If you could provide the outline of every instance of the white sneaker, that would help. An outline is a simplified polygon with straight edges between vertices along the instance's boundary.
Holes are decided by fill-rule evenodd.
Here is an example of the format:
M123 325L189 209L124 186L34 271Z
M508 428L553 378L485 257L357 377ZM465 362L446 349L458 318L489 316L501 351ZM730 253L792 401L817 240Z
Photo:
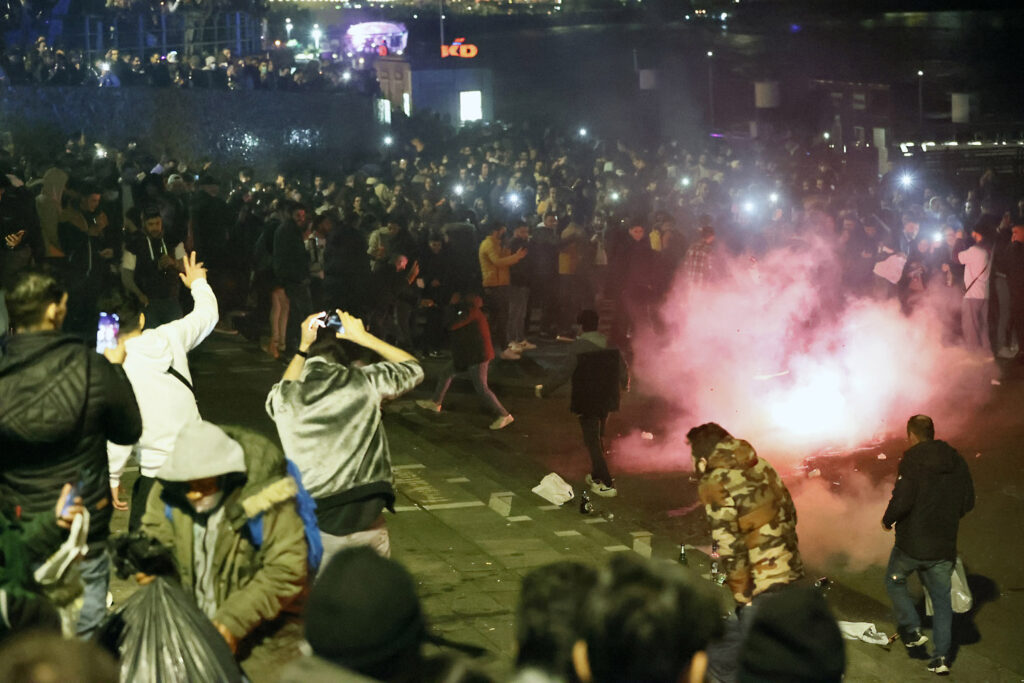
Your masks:
M514 421L514 417L510 414L500 417L495 420L490 424L489 429L494 430L499 430L504 428L509 425Z
M1004 346L999 350L998 355L1001 358L1007 359L1016 356L1016 352L1012 348L1008 346Z
M500 353L499 357L505 360L520 360L521 356L516 352L509 348L504 350Z
M441 412L442 406L438 404L431 400L424 399L420 399L415 401L416 405L421 408L433 412Z
M533 344L526 340L524 340L517 343L520 350L533 350L539 348Z
M585 482L592 492L597 495L603 497L617 497L617 490L612 486L599 481L594 480L590 474L585 475Z

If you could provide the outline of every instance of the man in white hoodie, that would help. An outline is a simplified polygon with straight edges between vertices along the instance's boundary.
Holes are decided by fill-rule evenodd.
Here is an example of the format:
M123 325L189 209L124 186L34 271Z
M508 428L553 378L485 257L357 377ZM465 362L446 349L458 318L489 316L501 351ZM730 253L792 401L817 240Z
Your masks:
M116 509L124 510L129 508L121 499L121 476L133 449L140 466L140 475L132 490L129 532L139 528L149 492L158 471L173 451L177 435L189 423L201 420L194 393L186 354L198 346L213 330L218 321L218 307L216 298L206 279L206 270L193 253L184 260L184 273L180 275L182 281L191 291L194 302L194 310L184 318L147 330L145 315L141 313L135 300L128 297L113 297L105 310L119 316L118 346L104 353L111 362L121 363L136 394L143 423L142 435L135 446L121 446L108 442L108 457L113 505Z

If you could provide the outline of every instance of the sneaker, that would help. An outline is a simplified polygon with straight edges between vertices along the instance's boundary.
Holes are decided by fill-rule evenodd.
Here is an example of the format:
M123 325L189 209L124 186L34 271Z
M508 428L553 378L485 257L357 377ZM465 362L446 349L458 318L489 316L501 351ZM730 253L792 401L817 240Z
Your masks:
M604 497L613 497L617 496L617 490L612 486L593 479L592 475L588 474L585 477L585 482L586 484L594 494Z
M507 348L517 354L522 352L523 348L519 342L515 342L513 341L508 344Z
M511 414L507 414L507 415L500 417L495 420L490 424L489 429L494 430L499 430L504 428L511 424L514 420L514 418Z
M419 407L425 410L433 412L440 412L442 408L440 404L433 402L435 401L424 399L415 400L415 404Z
M907 648L919 647L925 644L929 639L921 632L920 628L916 628L908 630L900 628L899 630L900 636Z
M998 351L997 357L1007 359L1012 358L1017 354L1010 346L1005 346Z
M930 660L928 667L929 671L939 675L950 675L950 670L947 658L945 657L935 657Z
M528 341L524 340L522 341L516 342L520 350L533 350L539 348Z
M499 357L505 360L520 360L521 356L513 350L509 349L504 349L501 353Z

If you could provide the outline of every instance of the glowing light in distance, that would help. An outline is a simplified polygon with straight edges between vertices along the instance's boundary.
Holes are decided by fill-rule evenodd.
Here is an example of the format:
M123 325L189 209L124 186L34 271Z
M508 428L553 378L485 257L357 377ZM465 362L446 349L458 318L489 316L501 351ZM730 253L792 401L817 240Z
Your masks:
M914 180L912 175L908 173L904 173L901 177L899 182L902 187L909 188L914 184Z
M458 196L462 196L465 190L464 186L460 184L456 185L455 185L453 189L454 193Z
M107 157L107 151L101 146L97 145L96 148L95 155L97 159L102 159Z
M346 82L350 81L352 76L351 72L347 70L342 73L342 80Z
M943 238L943 234L939 232L935 232L933 236L933 241L937 243L938 243L942 242Z
M613 202L618 202L620 198L620 194L616 191L614 191L609 194L609 199Z
M587 129L585 127L581 127L578 132L579 136L582 137L586 137L588 133Z
M708 50L706 54L707 57L713 57L713 51L709 50Z
M778 203L779 199L779 194L774 192L769 195L769 201L773 204L774 204Z
M100 68L101 72L105 73L109 71L110 69L110 63L108 62L103 62L100 64Z
M754 201L747 200L743 203L742 207L743 211L749 214L753 214L756 208Z
M826 131L826 132L823 133L823 139L827 141L828 140L831 138L830 133Z
M684 187L689 187L691 183L691 181L689 177L683 177L681 180L681 185Z
M394 141L393 137L389 135L388 135L383 138L383 143L388 146L392 145Z

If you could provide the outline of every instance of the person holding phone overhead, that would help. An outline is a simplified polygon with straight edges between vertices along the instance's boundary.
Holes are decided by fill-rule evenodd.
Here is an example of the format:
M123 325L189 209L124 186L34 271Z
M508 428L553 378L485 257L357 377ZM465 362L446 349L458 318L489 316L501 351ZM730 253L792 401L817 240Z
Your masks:
M120 444L135 444L142 432L142 420L132 387L122 368L96 352L78 337L60 331L67 313L67 292L48 274L30 270L20 274L5 297L13 331L5 355L0 361L0 499L20 510L22 522L29 524L37 515L54 514L54 501L65 485L80 482L79 496L90 515L89 553L79 566L85 590L77 631L80 636L88 636L105 616L109 578L109 559L106 548L112 510L105 445L108 440Z
M355 545L367 545L383 556L390 556L390 538L383 514L385 508L393 512L395 496L390 452L381 414L381 401L397 398L422 382L424 371L415 357L367 332L361 320L339 310L328 315L325 311L308 317L302 322L298 349L280 381L272 387L266 401L267 414L274 420L286 457L299 467L304 485L317 504L316 514L324 551L321 568L328 566L330 558L343 548ZM359 366L351 362L343 340L379 355L382 360Z

